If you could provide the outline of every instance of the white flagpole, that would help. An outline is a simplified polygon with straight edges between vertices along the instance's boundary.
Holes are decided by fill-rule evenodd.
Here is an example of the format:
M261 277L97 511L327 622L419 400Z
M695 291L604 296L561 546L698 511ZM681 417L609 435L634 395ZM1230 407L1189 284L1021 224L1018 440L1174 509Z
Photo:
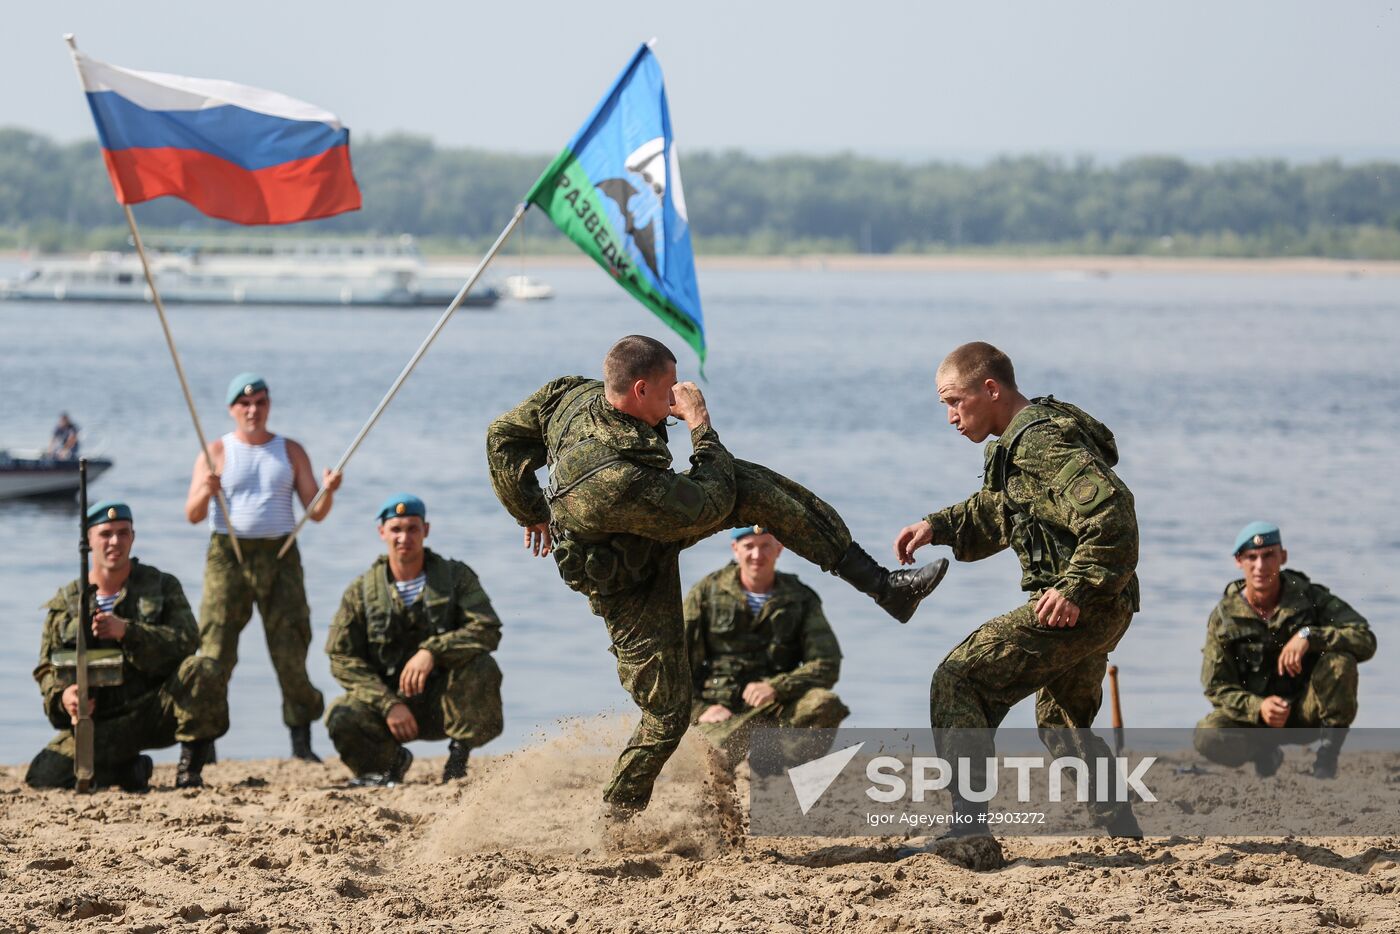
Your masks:
M123 207L151 294L192 421L195 428L206 465L211 474L216 473L207 442L169 326L163 306L134 217L129 205ZM223 511L230 540L237 560L242 563L241 549L231 519L231 513L221 486L217 493L218 504Z
M529 205L521 202L510 220L462 287L400 373L334 467L333 472L341 472L430 346L522 219ZM306 508L301 518L279 550L277 557L281 558L291 546L310 515L323 498L326 492L323 486Z
M183 394L199 440L201 453L211 474L215 473L206 438L202 429L183 368L169 327L162 300L154 280L134 216L129 205L123 204L123 208L142 267L181 386ZM241 549L231 521L231 514L221 488L217 497L220 506L223 510L230 539L237 560L242 564ZM63 37L74 56L74 63L79 75L80 87L86 90L78 60L75 36L70 33Z

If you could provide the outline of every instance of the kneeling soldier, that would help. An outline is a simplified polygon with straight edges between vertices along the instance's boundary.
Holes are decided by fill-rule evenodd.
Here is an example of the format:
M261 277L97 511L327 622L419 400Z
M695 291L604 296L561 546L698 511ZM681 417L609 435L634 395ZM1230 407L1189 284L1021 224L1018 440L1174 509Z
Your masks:
M1215 709L1195 728L1195 747L1204 757L1231 767L1252 761L1261 777L1274 774L1282 763L1281 739L1304 743L1321 735L1312 775L1321 778L1335 778L1340 747L1357 712L1358 664L1373 657L1377 642L1365 619L1345 602L1300 572L1281 570L1287 558L1278 526L1258 521L1243 528L1236 539L1234 558L1245 577L1230 584L1209 619L1202 674L1205 692ZM1280 736L1251 727L1291 728L1293 732Z
M684 616L696 702L692 706L692 723L735 764L746 756L752 730L764 726L835 728L850 712L831 688L838 679L841 655L837 640L822 611L820 598L795 576L774 570L784 546L759 526L734 529L732 545L735 561L697 582L686 599Z
M182 746L176 784L183 788L202 786L202 768L214 740L228 729L226 690L220 666L211 658L195 655L200 642L195 619L177 578L129 556L135 538L131 512L127 504L109 501L96 504L87 513L87 535L91 550L91 583L95 586L92 631L88 639L90 682L96 685L88 697L94 728L95 784L118 785L129 791L147 791L153 765L143 750L167 747L178 741ZM48 604L39 664L33 673L43 695L45 714L61 732L32 760L25 781L34 788L74 787L74 738L71 726L78 714L78 693L72 659L80 616L81 582L75 580L62 588Z
M386 501L378 513L379 533L388 550L346 590L326 643L333 675L348 692L332 704L325 721L335 748L355 776L354 785L389 785L401 782L414 757L402 744L418 739L451 741L442 781L465 777L470 750L498 736L502 732L501 674L490 654L500 643L500 622L474 572L465 563L441 557L423 546L429 531L424 502L414 495L399 494Z

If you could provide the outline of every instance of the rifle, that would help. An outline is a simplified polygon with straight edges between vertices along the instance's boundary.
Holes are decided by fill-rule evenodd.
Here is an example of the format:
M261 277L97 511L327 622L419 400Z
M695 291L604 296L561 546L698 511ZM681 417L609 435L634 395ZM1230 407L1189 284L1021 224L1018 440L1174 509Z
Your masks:
M89 579L89 560L90 548L87 532L88 497L87 492L87 462L84 458L79 461L80 519L79 617L77 632L75 658L78 693L78 713L74 725L75 752L74 771L76 790L80 793L88 793L93 789L94 769L94 727L89 710L89 687L86 640L92 624L90 597L94 588Z
M1114 743L1114 756L1121 756L1124 745L1124 732L1119 693L1118 670L1117 665L1109 665L1108 670L1108 675L1110 686L1112 722Z

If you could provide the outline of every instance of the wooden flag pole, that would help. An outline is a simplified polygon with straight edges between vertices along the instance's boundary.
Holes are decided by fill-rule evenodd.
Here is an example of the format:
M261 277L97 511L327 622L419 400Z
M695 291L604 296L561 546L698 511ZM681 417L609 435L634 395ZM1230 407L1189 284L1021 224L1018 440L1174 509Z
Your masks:
M1124 744L1124 731L1119 689L1118 670L1117 665L1109 665L1108 670L1108 675L1110 686L1112 723L1114 739L1115 755L1121 755Z
M158 316L197 436L206 465L211 475L216 473L208 445L173 338L163 306L161 297L154 280L134 216L129 205L122 205ZM237 560L242 564L241 549L232 522L224 491L220 488L217 494L218 503L224 514L229 537Z
M334 467L333 472L342 472L360 445L433 342L520 222L529 206L529 202L523 202L517 206L513 216L492 245L388 390ZM306 508L302 516L279 550L276 557L281 558L289 549L312 512L325 496L325 488L321 487Z

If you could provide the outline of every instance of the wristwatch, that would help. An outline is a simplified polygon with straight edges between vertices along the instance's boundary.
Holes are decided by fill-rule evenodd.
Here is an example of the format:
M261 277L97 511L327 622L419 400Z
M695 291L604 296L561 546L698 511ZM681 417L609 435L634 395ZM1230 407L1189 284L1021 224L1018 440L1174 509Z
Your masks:
M1304 626L1295 632L1295 636L1300 636L1310 641L1312 634L1309 626Z

